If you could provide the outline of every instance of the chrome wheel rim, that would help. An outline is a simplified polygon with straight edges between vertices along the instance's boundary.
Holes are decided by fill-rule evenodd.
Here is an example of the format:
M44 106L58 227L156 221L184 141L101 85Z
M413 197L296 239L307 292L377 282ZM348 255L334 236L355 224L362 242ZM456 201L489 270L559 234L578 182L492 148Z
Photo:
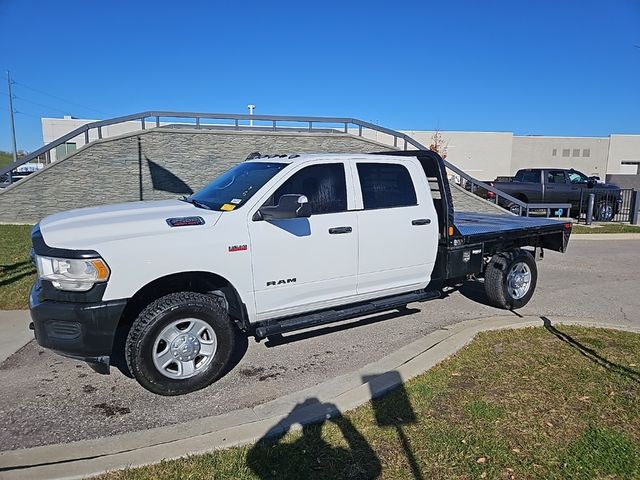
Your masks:
M518 300L524 297L530 289L531 283L531 271L527 264L523 262L519 262L514 264L507 277L507 287L509 294L513 299Z
M600 206L600 218L603 220L610 220L613 216L613 207L609 204L605 204Z
M213 359L217 350L217 337L211 325L201 319L191 318L186 318L173 321L159 333L154 342L152 356L154 365L162 375L174 379L186 379L194 376L206 369Z

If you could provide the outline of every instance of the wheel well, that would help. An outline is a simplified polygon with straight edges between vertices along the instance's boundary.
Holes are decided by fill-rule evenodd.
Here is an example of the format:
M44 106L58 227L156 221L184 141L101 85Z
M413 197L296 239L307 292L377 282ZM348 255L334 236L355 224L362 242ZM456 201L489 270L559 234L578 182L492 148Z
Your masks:
M124 344L129 330L133 322L144 308L156 299L168 294L183 291L190 291L200 293L208 293L219 291L223 293L228 304L229 315L241 330L247 331L249 324L245 307L237 291L228 280L214 273L194 271L168 275L157 279L149 283L136 292L132 298L128 301L119 322L112 352L117 353Z
M517 193L519 194L514 195L514 197L523 202L528 203L528 199L526 195L521 193Z

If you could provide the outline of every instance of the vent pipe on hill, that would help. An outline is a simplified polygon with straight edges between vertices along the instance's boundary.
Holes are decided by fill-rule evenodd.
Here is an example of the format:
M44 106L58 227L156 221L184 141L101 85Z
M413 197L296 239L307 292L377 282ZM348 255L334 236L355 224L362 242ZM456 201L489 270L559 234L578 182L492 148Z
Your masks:
M250 115L252 116L256 107L255 104L248 104L247 107ZM253 126L253 120L250 120L249 124L252 128Z

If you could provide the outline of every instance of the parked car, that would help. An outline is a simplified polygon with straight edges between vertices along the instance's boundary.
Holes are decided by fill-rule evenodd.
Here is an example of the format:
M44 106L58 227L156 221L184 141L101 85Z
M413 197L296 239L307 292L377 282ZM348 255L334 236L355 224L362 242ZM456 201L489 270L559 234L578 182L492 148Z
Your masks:
M144 388L161 395L177 395L203 388L219 378L229 366L238 335L250 335L261 338L440 298L438 283L482 276L489 301L500 308L517 309L529 303L537 284L537 269L533 253L541 253L541 248L565 252L572 223L496 214L455 212L443 160L433 151L389 153L258 156L239 164L196 193L181 200L130 203L74 210L49 216L33 228L32 243L38 277L29 297L36 342L61 354L89 362L93 368L106 374L113 359L123 355L130 371Z
M618 211L622 202L622 198L620 188L613 184L598 183L598 177L589 177L581 172L573 169L543 168L520 169L510 181L504 181L504 177L500 177L501 181L489 182L492 186L526 203L571 203L571 214L575 217L579 216L581 209L586 203L587 195L591 192L597 193L594 208L594 219L602 221L611 221ZM519 206L500 197L499 204L517 214L519 210ZM493 192L487 192L487 198L495 198Z

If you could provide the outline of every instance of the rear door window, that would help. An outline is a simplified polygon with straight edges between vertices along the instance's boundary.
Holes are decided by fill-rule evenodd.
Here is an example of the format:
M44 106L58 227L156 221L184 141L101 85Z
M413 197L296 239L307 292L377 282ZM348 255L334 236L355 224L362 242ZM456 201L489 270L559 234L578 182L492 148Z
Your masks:
M533 183L540 183L540 171L524 170L526 171L521 171L516 175L515 180L520 182Z
M397 164L373 163L358 163L357 167L364 205L364 209L375 209L400 207L416 205L417 201L415 189L409 172L403 165Z
M552 170L548 172L547 177L547 182L549 183L562 184L566 183L565 176L565 172L563 171L554 171Z

